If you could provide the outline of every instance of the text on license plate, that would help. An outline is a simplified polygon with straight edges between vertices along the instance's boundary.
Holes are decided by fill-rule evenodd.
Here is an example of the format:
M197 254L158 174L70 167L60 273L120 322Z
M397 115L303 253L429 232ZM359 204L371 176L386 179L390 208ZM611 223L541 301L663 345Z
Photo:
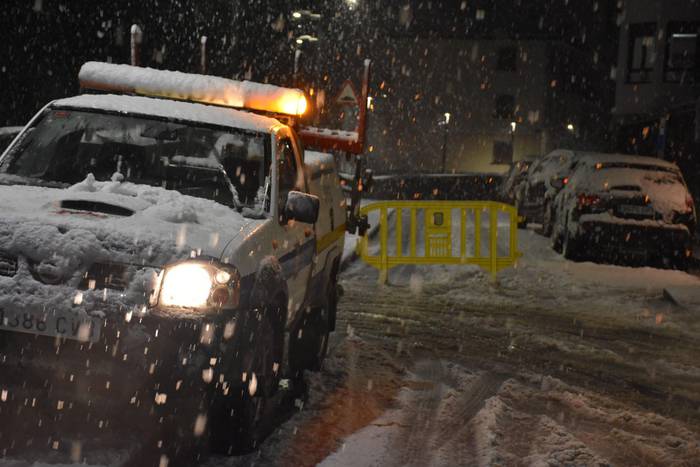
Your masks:
M75 316L71 313L56 311L19 311L0 308L0 329L53 337L58 337L85 342L98 342L103 321L96 318Z
M655 213L651 206L627 205L622 205L617 209L623 214L635 215L646 216L651 216Z

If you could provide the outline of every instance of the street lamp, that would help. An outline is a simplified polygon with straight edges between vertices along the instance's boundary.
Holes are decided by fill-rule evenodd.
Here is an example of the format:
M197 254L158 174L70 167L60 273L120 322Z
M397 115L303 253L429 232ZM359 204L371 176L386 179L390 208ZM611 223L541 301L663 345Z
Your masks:
M292 12L292 19L295 20L301 20L302 18L306 18L312 20L318 20L321 18L321 14L315 13L309 10L298 10Z
M515 133L517 126L517 122L515 121L511 121L510 124L510 143L511 161L512 163L514 156L514 149L515 137Z
M439 124L443 126L443 136L442 159L442 173L446 173L446 158L447 154L448 132L448 126L451 116L450 112L446 112L442 115L444 115L444 121Z

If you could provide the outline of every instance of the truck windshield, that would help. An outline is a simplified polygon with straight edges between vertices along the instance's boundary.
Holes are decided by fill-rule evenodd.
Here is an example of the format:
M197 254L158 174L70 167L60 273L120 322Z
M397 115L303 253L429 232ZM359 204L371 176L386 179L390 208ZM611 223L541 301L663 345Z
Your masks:
M147 117L74 110L52 109L10 149L1 163L0 172L27 178L30 182L72 185L81 181L90 173L99 181L117 180L172 189L187 195L213 200L232 207L239 203L243 206L257 209L264 198L265 177L269 175L269 149L263 134L234 129L203 127L190 123L156 120Z

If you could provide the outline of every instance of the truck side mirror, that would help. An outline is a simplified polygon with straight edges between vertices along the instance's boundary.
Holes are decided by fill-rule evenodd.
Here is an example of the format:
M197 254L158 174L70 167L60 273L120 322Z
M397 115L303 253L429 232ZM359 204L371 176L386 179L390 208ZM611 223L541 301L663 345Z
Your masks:
M319 197L298 191L290 191L288 194L285 209L285 215L288 220L294 220L305 223L312 224L318 220L320 206Z

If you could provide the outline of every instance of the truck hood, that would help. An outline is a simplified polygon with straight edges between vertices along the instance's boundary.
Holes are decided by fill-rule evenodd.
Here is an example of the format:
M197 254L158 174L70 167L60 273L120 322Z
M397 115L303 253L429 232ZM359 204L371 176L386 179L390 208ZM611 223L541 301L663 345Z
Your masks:
M170 262L196 255L219 257L224 248L243 232L262 221L248 219L232 209L209 200L191 197L163 188L114 182L96 182L90 179L68 188L55 188L19 185L0 185L0 306L73 306L77 300L87 312L90 304L106 308L107 302L120 309L145 301L157 270ZM122 282L118 288L106 283L121 275ZM84 283L94 275L97 282L89 286ZM16 270L8 275L7 267ZM9 182L0 175L0 182Z
M161 266L168 262L194 254L218 257L226 244L253 222L232 209L209 200L186 196L174 191L162 188L114 182L97 182L93 181L63 189L16 185L0 186L0 249L38 261L49 257L64 256L75 262L87 263L97 258Z

